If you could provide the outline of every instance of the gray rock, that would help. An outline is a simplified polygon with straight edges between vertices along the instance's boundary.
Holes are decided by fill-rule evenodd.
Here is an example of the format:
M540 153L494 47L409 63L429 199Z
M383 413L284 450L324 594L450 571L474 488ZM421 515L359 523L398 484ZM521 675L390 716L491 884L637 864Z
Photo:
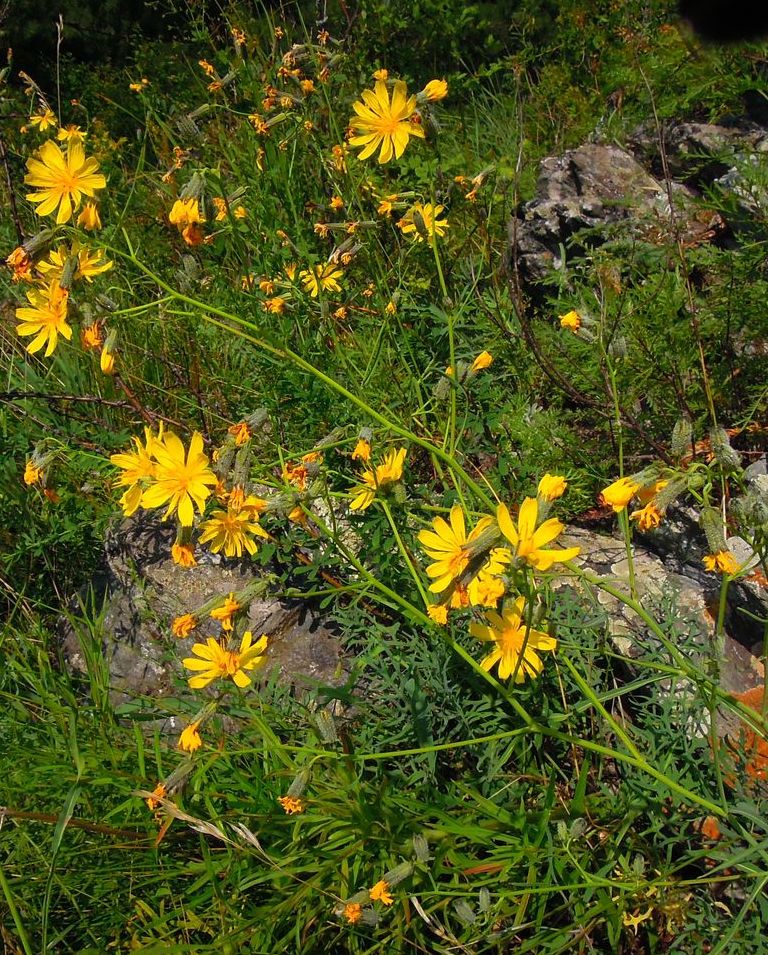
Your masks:
M545 278L562 265L562 249L569 243L574 254L580 249L572 247L577 238L583 248L598 245L607 237L609 227L645 219L654 222L669 216L670 200L666 188L643 169L630 153L615 146L588 143L557 157L548 157L542 161L535 198L524 206L521 214L511 220L509 228L510 250L509 263L525 286ZM672 198L681 204L691 195L684 186L675 185Z
M173 637L170 627L173 618L198 608L211 599L237 591L259 579L264 572L245 561L228 560L205 552L198 555L199 563L188 570L175 565L169 554L174 535L172 527L143 512L118 522L110 528L105 538L102 589L105 603L97 634L108 672L112 704L143 698L159 700L166 696L182 697L188 692L184 680L190 675L179 663L196 641L222 634L217 620L203 620L191 637L183 640ZM267 598L251 602L246 624L256 638L266 633L269 637L268 668L255 674L264 680L277 669L282 680L303 688L316 684L337 685L344 681L343 662L339 641L301 602ZM62 645L65 663L75 672L87 673L88 663L82 637L83 625L65 624Z

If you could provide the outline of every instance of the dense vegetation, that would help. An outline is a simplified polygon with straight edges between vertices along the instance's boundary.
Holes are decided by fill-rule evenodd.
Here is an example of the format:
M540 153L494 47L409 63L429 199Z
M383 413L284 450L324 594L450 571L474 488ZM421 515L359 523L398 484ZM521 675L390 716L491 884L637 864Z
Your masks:
M766 581L768 500L744 469L766 449L766 176L764 165L728 153L716 161L739 169L741 193L698 189L696 219L726 226L692 242L674 212L647 227L577 237L544 282L522 286L510 255L509 218L534 196L540 159L590 141L625 143L640 126L660 138L666 121L765 120L766 47L703 45L678 22L670 2L468 4L454 0L340 3L319 23L315 6L190 3L142 7L70 3L62 34L38 14L3 26L23 60L2 72L3 258L0 574L4 665L0 674L0 935L8 952L706 952L762 952L766 912L765 700L749 708L718 685L727 597L734 580ZM208 550L261 567L271 596L306 599L340 636L348 663L341 684L294 691L275 680L252 682L265 659L263 641L243 628L250 592L224 594L165 623L167 654L180 660L174 695L115 704L102 651L103 611L95 584L106 527L119 534L119 517L148 512L172 526L179 575ZM639 603L631 574L633 533L653 530L683 504L699 520L716 601L710 630L679 612L674 595ZM623 535L631 573L625 589L584 570L560 520ZM612 640L601 592L615 596L647 635L630 660ZM60 653L63 616L79 636L89 675L72 676ZM180 740L155 729L170 712L187 722ZM723 714L749 729L724 744L717 731ZM752 613L748 625L768 642L768 622ZM750 559L728 549L731 534L743 538Z

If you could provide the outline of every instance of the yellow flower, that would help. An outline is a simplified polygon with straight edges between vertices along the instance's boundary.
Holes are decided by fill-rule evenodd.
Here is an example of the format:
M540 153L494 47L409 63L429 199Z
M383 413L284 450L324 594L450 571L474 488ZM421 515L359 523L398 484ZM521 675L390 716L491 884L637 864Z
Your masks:
M212 202L216 210L215 221L224 221L227 217L227 204L226 200L220 197L213 197Z
M527 676L534 678L541 672L543 665L537 651L554 651L557 646L557 640L546 633L532 629L527 629L522 619L525 607L525 598L521 596L513 602L506 602L501 615L492 610L486 612L487 624L471 623L469 628L472 635L483 641L495 642L497 647L481 661L481 667L488 672L498 664L498 675L503 681L514 674L515 683L523 683Z
M188 637L198 624L198 619L192 614L188 613L177 617L172 622L171 629L174 636L181 639Z
M544 501L550 502L561 497L566 491L568 484L567 480L563 476L546 473L539 482L537 492L540 499Z
M206 499L210 494L210 487L218 482L208 465L208 459L203 450L203 438L197 431L193 434L187 455L180 439L171 432L166 432L162 440L154 443L154 454L156 465L153 483L142 495L141 506L147 508L159 507L167 502L168 507L164 515L164 520L177 513L182 526L191 526L194 518L194 504L201 513Z
M483 351L474 359L469 369L469 374L474 374L489 367L493 361L493 356L487 351Z
M101 324L97 321L87 325L82 326L80 337L83 348L87 350L92 350L96 348L101 348L104 342L102 334Z
M153 811L158 808L161 804L159 800L165 798L167 795L167 789L163 783L158 783L151 795L146 800L147 805L150 810ZM160 797L158 798L152 798L154 797Z
M628 477L623 477L618 479L610 485L602 490L600 496L600 500L603 505L611 507L615 512L619 512L627 506L632 498L640 490L641 486L638 482Z
M446 606L439 604L432 604L427 607L427 614L432 621L437 624L442 626L447 625L448 611Z
M241 446L251 439L253 433L250 427L246 421L242 421L233 425L228 428L228 433L234 437L236 446Z
M23 478L24 482L28 487L40 481L42 474L42 468L36 465L32 459L28 459L25 466L25 470Z
M500 504L497 509L497 519L500 530L513 546L515 556L540 571L547 571L554 563L570 560L581 552L579 546L558 550L542 549L557 538L564 529L563 523L552 517L536 528L538 513L538 502L536 498L526 497L520 508L517 527L512 520L508 510L504 504Z
M172 547L172 556L173 562L180 566L188 569L198 565L194 554L194 547L190 544L186 544L175 542Z
M351 454L351 459L358 459L367 463L371 457L371 446L369 441L365 437L360 437L357 442Z
M274 296L263 301L262 307L267 313L280 315L284 313L287 305L287 298L280 296Z
M222 605L212 610L210 614L211 618L220 621L223 630L232 631L234 627L233 620L233 616L242 609L242 605L238 601L234 599L234 593L230 592Z
M205 222L205 218L201 214L198 200L194 198L177 199L169 212L168 218L170 223L177 226L181 230L184 226L200 224Z
M718 572L724 575L732 576L739 572L740 567L734 555L728 550L723 550L712 555L708 555L703 558L703 562L707 571L712 572Z
M91 231L102 228L102 224L96 204L92 202L86 202L77 219L77 225Z
M248 213L247 209L242 205L237 205L233 211L233 216L237 219L243 219L247 217Z
M395 81L391 99L385 82L377 79L374 90L365 90L361 95L363 99L352 104L356 116L350 119L350 125L356 134L349 139L350 145L363 148L358 157L362 160L369 158L380 148L378 163L386 163L394 157L399 159L406 147L410 137L424 138L424 132L420 124L409 122L416 112L416 96L408 97L405 82Z
M505 547L496 547L491 550L488 560L483 566L478 574L471 580L466 588L466 595L469 605L495 608L505 592L505 583L501 576L512 559L512 553Z
M431 80L426 85L421 94L429 101L438 101L444 99L448 93L448 83L444 80Z
M258 548L253 535L269 540L269 535L254 518L251 508L237 510L230 507L226 511L219 509L212 512L211 517L200 525L201 533L199 544L211 543L211 552L216 553L223 550L225 557L242 557L244 550L254 556Z
M433 530L423 530L418 533L417 538L427 554L434 562L426 568L427 575L434 579L429 588L430 592L440 593L461 577L467 568L474 553L472 544L493 522L490 517L482 517L467 537L464 512L459 504L454 504L449 515L450 524L439 516L432 521Z
M393 904L394 899L389 893L389 883L382 879L373 886L369 892L369 896L372 901L380 901L386 906Z
M57 140L63 142L82 142L87 138L87 134L81 130L80 126L74 125L68 125L67 127L58 129Z
M41 146L37 157L27 160L28 172L23 182L41 190L26 194L27 200L39 204L36 210L37 214L42 216L50 214L58 209L56 221L59 225L68 222L79 206L83 196L92 198L97 190L105 188L106 180L103 174L97 173L98 164L95 158L86 159L82 142L70 141L65 154L54 141L50 140Z
M388 78L389 74L387 69L382 68L377 70L372 74L372 78L377 81L385 82Z
M373 470L366 470L361 476L365 486L354 489L352 493L353 498L350 504L350 510L364 510L373 502L376 492L401 479L406 451L405 447L397 450L391 449L385 456L384 461Z
M251 631L246 631L243 635L239 651L231 651L226 649L212 637L208 637L206 644L198 643L193 645L192 652L197 656L186 658L181 662L188 669L200 672L188 680L189 686L194 689L204 688L216 678L231 678L238 687L243 688L251 684L251 679L245 671L257 669L266 663L265 651L269 640L265 634L254 644Z
M333 263L317 264L310 270L302 270L299 274L305 289L313 298L318 297L320 290L340 292L341 288L338 281L343 275L343 270L339 268Z
M14 249L5 260L7 265L13 270L13 282L33 281L33 261L29 254L21 246Z
M344 906L343 915L346 920L349 924L356 924L360 919L362 915L362 907L360 903L349 902Z
M58 121L54 112L47 107L41 114L33 115L29 121L30 125L37 127L40 132L44 132L47 128L54 128L58 126Z
M199 725L199 721L195 721L184 728L180 736L178 744L180 750L187 752L192 753L202 746L202 740L198 731Z
M106 259L103 250L92 251L82 245L75 239L70 248L61 245L57 250L51 250L48 261L42 260L37 263L37 268L46 278L49 282L53 280L60 281L68 261L71 257L77 261L72 279L79 280L85 278L90 284L94 276L101 274L111 269L114 265L113 261Z
M398 194L391 194L381 198L376 211L381 215L390 215L394 208L394 203L398 201Z
M107 375L111 375L115 373L115 352L105 346L100 353L100 368L103 374Z
M344 206L344 202L341 196L333 196L329 203L329 208L335 211L343 210Z
M653 502L649 502L646 506L641 509L633 511L630 515L630 520L636 520L639 528L644 531L658 527L662 521L663 515L659 509Z
M581 317L577 311L572 310L567 313L559 317L561 327L571 329L575 334L581 326Z
M421 242L427 239L431 245L436 237L443 237L449 226L447 219L439 219L438 216L445 210L443 205L433 205L429 203L423 204L417 201L408 211L402 219L397 223L404 235L409 235L416 242Z
M46 345L45 357L49 357L56 348L59 334L67 340L72 338L72 329L67 323L67 314L68 292L60 287L54 280L46 290L35 288L29 290L26 294L31 307L16 308L15 314L20 323L16 328L16 332L20 337L35 336L31 343L27 345L27 351L33 354Z
M305 804L301 798L288 795L279 797L277 800L287 815L303 813L305 810Z
M110 462L125 472L114 482L116 487L127 486L128 490L124 494L120 502L125 516L130 516L138 509L143 491L143 484L155 476L155 464L153 460L154 446L161 436L155 436L149 427L145 427L145 444L138 437L131 437L136 450L132 452L114 454L110 456Z

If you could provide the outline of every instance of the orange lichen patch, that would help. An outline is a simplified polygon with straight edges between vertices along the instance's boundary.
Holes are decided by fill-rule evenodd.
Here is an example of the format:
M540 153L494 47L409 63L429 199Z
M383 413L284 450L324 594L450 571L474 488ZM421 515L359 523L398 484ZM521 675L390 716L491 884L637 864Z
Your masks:
M744 721L740 719L737 734L726 736L725 741L734 756L736 772L742 775L746 788L750 789L765 786L768 782L768 742ZM764 685L759 685L739 694L734 694L734 699L759 714L763 714L764 698L766 690ZM728 786L735 787L736 780L731 776L725 779Z

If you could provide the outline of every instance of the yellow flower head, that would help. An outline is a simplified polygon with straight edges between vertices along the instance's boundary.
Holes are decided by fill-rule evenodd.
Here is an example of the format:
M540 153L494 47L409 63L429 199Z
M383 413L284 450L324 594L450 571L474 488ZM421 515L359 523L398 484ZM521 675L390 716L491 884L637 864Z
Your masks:
M68 292L60 287L54 279L46 289L34 288L27 291L27 297L31 307L17 308L15 314L20 323L16 328L17 334L22 337L35 336L31 343L27 345L27 351L33 354L46 345L45 357L49 357L56 348L59 334L67 340L72 338L72 329L67 321Z
M467 537L464 514L460 505L454 504L449 515L450 524L438 515L433 521L433 530L421 530L417 538L428 556L435 562L426 568L427 575L434 579L429 588L430 592L439 593L443 591L460 578L469 565L473 552L472 545L485 530L494 524L490 517L482 517Z
M153 446L156 468L152 485L142 494L141 507L152 508L168 504L164 520L176 513L182 526L191 526L194 518L194 506L202 513L206 498L211 494L210 487L216 485L218 479L208 466L208 458L203 451L203 438L198 432L194 432L187 454L180 439L171 432L166 432L161 441L156 441Z
M602 490L600 496L600 500L603 505L611 507L615 512L619 512L627 506L632 498L637 494L641 487L640 483L628 477L623 477L618 479L610 485Z
M360 460L367 463L371 457L371 446L369 441L365 437L360 437L357 442L351 454L351 458Z
M144 445L137 436L131 439L135 447L135 451L110 455L110 462L124 472L115 482L116 487L124 486L128 488L121 500L124 516L131 516L139 507L144 487L149 480L155 478L155 463L153 459L155 445L161 436L155 436L150 428L145 428L145 440Z
M320 290L327 291L340 292L341 288L338 280L343 276L343 270L339 268L333 263L317 264L310 270L303 270L298 273L306 291L314 298L318 297Z
M479 572L469 583L466 588L466 597L469 605L495 608L505 592L505 583L501 576L512 559L512 553L505 547L496 547L491 550L488 559Z
M37 269L49 282L53 280L60 281L69 259L76 259L76 264L71 278L75 281L85 278L90 284L95 276L101 274L111 269L114 265L113 261L106 259L103 250L91 250L81 245L78 240L74 240L71 247L61 246L57 249L50 252L48 260L42 260L37 263Z
M98 173L98 164L95 158L86 159L82 141L69 141L65 154L54 141L50 140L41 146L37 157L27 160L28 172L23 182L39 189L25 196L30 202L39 203L36 210L38 215L45 216L57 211L56 224L67 223L78 208L83 197L94 197L96 191L106 187L106 180L103 174Z
M304 802L301 798L288 795L279 797L277 800L287 815L303 813L306 809Z
M188 669L200 672L188 680L189 686L194 689L204 688L216 678L231 678L238 687L243 688L251 684L251 679L246 672L259 668L266 663L265 653L268 641L266 634L254 643L251 631L246 631L243 636L239 650L235 651L226 649L212 637L208 637L206 644L198 643L193 645L192 651L195 656L186 658L181 662Z
M246 421L241 421L228 428L228 433L234 437L236 446L240 446L246 443L254 435L250 427Z
M103 374L107 375L111 375L115 373L115 352L105 346L100 353L100 368Z
M489 671L498 664L499 679L507 679L514 674L515 683L522 683L529 676L535 679L544 667L537 651L554 651L558 640L541 631L526 628L523 618L525 607L525 597L519 597L515 601L506 603L501 614L491 610L486 612L487 624L471 623L469 628L472 635L482 641L495 642L496 646L481 662L482 669Z
M573 310L559 317L561 327L569 329L576 333L581 326L582 322L581 317L577 311Z
M433 205L429 203L423 204L417 201L397 223L403 234L409 236L416 242L421 242L426 239L430 244L434 243L435 237L442 238L449 227L448 220L437 218L445 210L443 205Z
M14 249L5 260L7 265L13 270L13 282L33 281L33 262L31 257L21 246Z
M195 721L184 728L180 736L178 744L180 750L187 752L192 753L202 746L202 740L198 731L199 725L199 721Z
M352 493L353 498L349 506L351 510L364 510L373 502L376 492L401 479L406 452L405 448L391 449L385 456L384 461L373 470L366 470L361 476L364 486L354 489Z
M360 919L362 915L362 907L360 903L351 902L344 905L343 916L349 924L356 924Z
M564 477L559 475L552 475L548 473L543 476L538 485L538 496L541 500L549 502L559 498L565 493L568 483Z
M167 790L163 783L158 783L151 795L146 800L148 808L152 811L160 807L161 804L159 800L164 798L168 795ZM152 798L154 797L160 797L158 798Z
M564 530L564 525L555 518L548 519L537 528L538 502L536 498L526 497L520 508L517 527L513 522L506 506L501 503L497 509L497 520L501 532L513 546L515 557L524 561L537 570L546 572L554 563L567 561L578 555L580 551L579 546L558 550L544 549L546 545L554 541Z
M42 468L36 465L32 459L28 459L26 462L23 478L25 485L30 486L40 482L42 475Z
M378 163L385 163L394 158L399 159L408 144L410 136L424 139L424 131L420 125L410 121L416 111L416 96L408 97L405 83L399 80L394 83L391 99L385 82L377 79L374 90L366 90L361 94L362 100L352 104L356 115L350 119L350 125L355 133L348 142L354 147L364 147L358 157L362 160L369 158L380 148Z
M83 142L87 137L86 133L82 131L80 126L71 124L66 127L59 129L56 137L59 142Z
M375 884L369 891L369 896L372 901L380 901L386 906L393 904L394 899L389 892L390 887L388 882L382 879Z
M170 211L168 217L170 223L177 226L181 230L186 226L204 223L205 219L201 213L198 200L194 198L177 199Z
M708 555L703 558L703 562L706 570L710 572L717 572L726 575L732 576L738 573L740 566L734 555L728 550L723 550L712 555Z
M172 545L172 549L171 553L173 562L178 565L187 569L192 568L198 564L194 555L194 547L190 544L185 544L176 542Z
M222 605L212 610L210 614L211 618L220 621L223 630L233 631L233 616L242 609L242 605L234 598L234 593L230 592Z
M444 99L448 93L448 83L444 80L430 80L420 94L425 97L427 101L438 101Z
M189 613L177 617L172 621L171 628L173 635L178 638L183 639L189 636L198 625L198 620L193 614Z
M49 128L56 128L58 125L58 120L54 112L47 107L42 113L34 115L30 118L29 122L31 126L37 127L40 132L44 132Z
M82 227L87 230L93 231L102 227L97 205L92 202L86 202L77 219L77 225Z
M238 510L229 507L228 510L214 510L210 518L200 525L202 533L199 539L200 545L210 543L212 552L217 553L222 550L226 557L242 557L244 550L253 556L258 550L254 535L269 540L269 535L261 526L251 510L245 508Z
M432 621L438 625L443 626L447 624L448 614L448 610L446 606L439 604L432 604L427 607L427 614Z
M481 370L488 368L493 363L493 357L489 351L483 351L474 359L469 369L469 374L475 374Z
M639 528L644 531L658 527L662 521L663 515L655 503L651 501L643 508L633 511L630 515L630 519L636 521Z

